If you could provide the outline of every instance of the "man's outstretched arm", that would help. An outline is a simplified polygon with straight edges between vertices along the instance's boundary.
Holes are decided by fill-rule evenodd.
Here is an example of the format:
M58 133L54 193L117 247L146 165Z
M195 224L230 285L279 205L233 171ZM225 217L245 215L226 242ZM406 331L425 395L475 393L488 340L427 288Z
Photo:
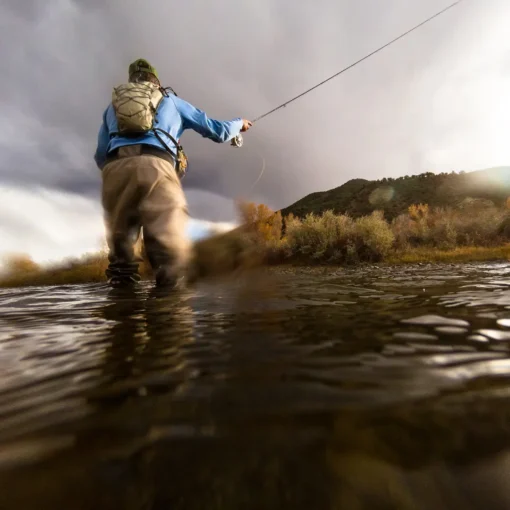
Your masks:
M200 134L204 137L212 140L218 143L223 143L229 141L240 133L248 130L251 126L251 122L241 118L237 118L230 121L220 121L209 118L205 112L195 107L189 103L179 98L173 98L176 106L183 120L183 129L191 129Z

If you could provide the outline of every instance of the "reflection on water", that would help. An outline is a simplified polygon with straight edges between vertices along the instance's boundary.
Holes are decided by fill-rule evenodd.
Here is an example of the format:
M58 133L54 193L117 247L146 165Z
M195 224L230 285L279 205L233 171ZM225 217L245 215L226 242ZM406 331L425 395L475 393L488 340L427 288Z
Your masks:
M510 481L510 410L507 404L510 391L510 264L449 266L417 266L394 269L372 267L353 270L276 270L222 283L204 283L177 296L158 294L148 285L131 292L111 290L102 285L0 290L0 509L282 509L509 509L510 499L506 486Z

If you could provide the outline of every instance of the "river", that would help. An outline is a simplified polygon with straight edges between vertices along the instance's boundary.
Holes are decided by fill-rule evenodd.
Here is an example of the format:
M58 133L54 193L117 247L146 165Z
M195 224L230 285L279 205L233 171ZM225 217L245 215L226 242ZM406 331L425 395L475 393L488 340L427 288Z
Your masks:
M271 269L221 281L204 282L176 295L157 294L148 283L133 291L112 290L101 284L0 290L0 509L178 509L182 510L343 509L510 509L510 263L457 265L422 265L394 267Z

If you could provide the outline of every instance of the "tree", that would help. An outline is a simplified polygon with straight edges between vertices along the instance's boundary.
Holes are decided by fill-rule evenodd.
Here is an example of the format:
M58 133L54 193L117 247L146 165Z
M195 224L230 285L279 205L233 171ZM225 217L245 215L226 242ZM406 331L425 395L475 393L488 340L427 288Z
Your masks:
M411 219L416 220L427 217L429 212L429 206L426 204L417 204L419 205L412 204L408 209L408 213Z
M281 211L276 212L276 213L264 204L256 204L252 202L240 202L238 205L242 219L245 224L255 228L258 234L262 235L263 239L267 241L272 240L279 240L282 235L283 221Z

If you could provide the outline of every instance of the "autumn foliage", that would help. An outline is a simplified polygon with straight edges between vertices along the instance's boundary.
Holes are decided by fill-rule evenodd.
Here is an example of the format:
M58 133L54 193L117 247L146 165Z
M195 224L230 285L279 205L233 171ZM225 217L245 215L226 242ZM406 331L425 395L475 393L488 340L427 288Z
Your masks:
M432 208L427 204L412 204L406 212L388 222L382 211L376 211L366 216L356 218L327 211L321 214L308 213L302 220L290 214L285 217L262 204L246 203L240 205L241 216L245 224L257 232L259 242L263 244L266 262L275 263L298 261L305 263L348 263L380 261L396 253L422 248L438 250L454 250L461 247L495 247L505 245L510 239L510 199L501 207L497 207L490 200L467 198L456 208Z
M264 204L257 204L250 202L239 202L238 207L243 224L256 230L259 235L266 241L276 241L281 239L283 223L281 212L276 212L272 210Z

